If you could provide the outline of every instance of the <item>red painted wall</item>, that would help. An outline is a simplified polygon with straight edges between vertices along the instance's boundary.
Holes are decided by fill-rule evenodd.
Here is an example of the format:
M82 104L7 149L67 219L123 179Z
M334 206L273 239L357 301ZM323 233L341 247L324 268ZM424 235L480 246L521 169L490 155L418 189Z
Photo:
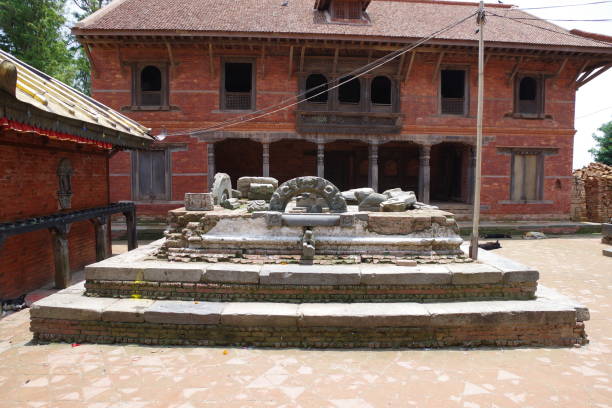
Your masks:
M82 147L70 142L53 141L31 134L21 134L8 131L0 133L0 215L0 222L9 222L13 220L45 215L59 212L56 195L59 185L56 173L60 160L66 158L70 160L74 171L72 178L72 209L68 211L108 205L109 194L107 180L107 156L105 152L88 147ZM51 234L48 229L9 237L0 248L0 298L13 298L40 287L54 279L54 263ZM93 225L88 220L72 224L69 235L70 263L72 270L77 270L95 261L95 234Z

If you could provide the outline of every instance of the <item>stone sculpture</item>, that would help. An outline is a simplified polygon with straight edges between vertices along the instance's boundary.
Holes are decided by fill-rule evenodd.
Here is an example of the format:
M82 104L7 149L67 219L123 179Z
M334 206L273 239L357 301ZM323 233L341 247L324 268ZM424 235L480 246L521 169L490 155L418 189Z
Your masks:
M306 229L304 233L302 240L302 255L300 260L302 264L312 264L314 259L315 251L315 245L314 234L312 230Z
M185 209L188 211L212 211L214 208L214 202L212 193L185 193Z
M260 211L267 211L268 209L268 204L263 200L256 200L252 201L249 201L247 205L247 211L250 213Z
M284 211L289 201L296 196L306 192L313 193L327 202L327 206L332 213L342 213L347 211L347 207L346 202L341 193L335 185L328 181L322 178L313 176L305 176L292 179L284 183L274 192L270 201L270 211Z
M370 194L361 201L359 205L359 211L367 211L376 212L380 211L380 204L387 200L389 198L383 194L375 193Z
M232 198L232 188L231 179L229 175L225 173L215 173L214 180L212 190L213 197L215 205L220 205L226 200Z
M278 188L278 180L274 178L270 177L240 177L237 182L236 188L240 193L240 198L249 198L249 193L252 184L270 184L273 186L273 190Z

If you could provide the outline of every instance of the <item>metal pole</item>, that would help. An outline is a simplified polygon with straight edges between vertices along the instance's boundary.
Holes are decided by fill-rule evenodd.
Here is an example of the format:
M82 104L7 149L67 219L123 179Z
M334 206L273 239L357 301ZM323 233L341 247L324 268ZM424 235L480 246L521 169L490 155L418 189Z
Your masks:
M479 224L480 212L481 173L482 151L482 140L483 106L484 84L484 25L485 21L484 2L481 0L480 3L477 18L479 29L478 75L478 93L477 116L476 158L475 175L474 198L472 234L470 248L469 252L472 259L478 259Z

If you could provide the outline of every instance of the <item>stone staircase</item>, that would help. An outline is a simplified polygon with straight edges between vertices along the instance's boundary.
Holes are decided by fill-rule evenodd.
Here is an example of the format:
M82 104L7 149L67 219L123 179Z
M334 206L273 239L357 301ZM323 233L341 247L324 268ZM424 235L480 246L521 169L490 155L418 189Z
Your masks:
M443 211L447 211L454 214L456 221L471 221L473 213L473 205L464 203L452 202L432 202L431 204L438 207Z
M86 267L86 281L34 303L31 309L31 328L37 341L164 344L227 346L346 348L480 346L568 346L586 344L584 322L589 319L588 309L550 290L537 285L538 271L482 250L480 262L418 263L414 266L365 263L350 265L306 265L283 263L242 264L238 261L214 263L162 261L151 256L161 245L161 241Z

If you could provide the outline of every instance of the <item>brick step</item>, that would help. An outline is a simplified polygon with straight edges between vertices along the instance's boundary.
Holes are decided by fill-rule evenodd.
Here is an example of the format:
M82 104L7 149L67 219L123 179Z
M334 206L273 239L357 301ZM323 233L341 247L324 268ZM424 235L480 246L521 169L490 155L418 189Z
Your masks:
M526 301L495 301L444 303L330 303L326 304L310 303L297 304L283 303L211 302L163 300L94 298L85 296L81 284L35 302L31 308L31 327L35 340L46 341L203 345L211 346L306 347L328 348L380 347L513 346L568 346L585 344L584 321L589 319L588 310L551 290L540 288L537 299Z
M351 265L337 264L302 265L298 264L255 264L188 262L173 262L149 259L147 254L155 251L157 243L85 267L86 288L88 296L188 300L282 302L300 303L305 302L372 302L456 300L533 299L540 273L533 269L493 254L483 255L481 261L473 262L467 258L451 259L439 258L437 264L417 263L428 259L400 260L395 262L414 262L415 266L402 266L390 264L355 263Z

